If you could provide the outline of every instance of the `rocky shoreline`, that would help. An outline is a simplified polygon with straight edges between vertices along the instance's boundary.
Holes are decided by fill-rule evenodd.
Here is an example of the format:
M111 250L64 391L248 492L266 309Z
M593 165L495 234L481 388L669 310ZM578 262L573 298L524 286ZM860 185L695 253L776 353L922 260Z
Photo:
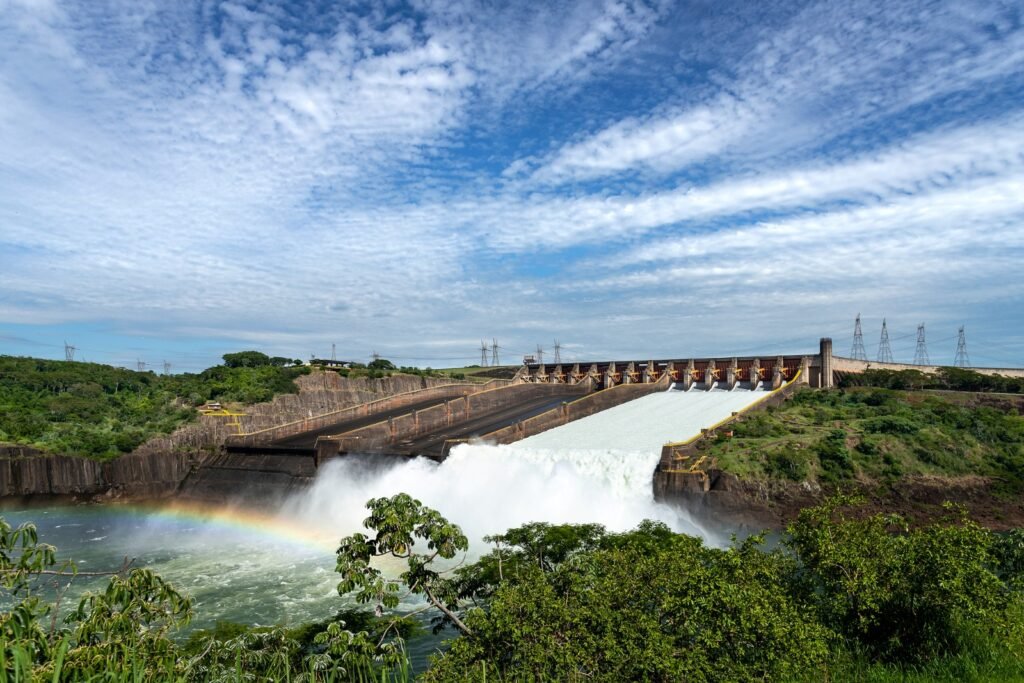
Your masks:
M948 502L963 506L974 520L989 529L1001 531L1024 527L1024 499L1006 491L996 479L978 476L945 477L931 476L909 476L888 482L856 481L840 489L822 487L812 483L777 480L745 480L726 472L711 470L709 491L702 491L695 488L658 496L659 500L684 509L703 524L727 530L754 532L761 530L780 530L796 518L803 508L819 504L830 496L840 492L856 495L866 500L861 514L898 513L918 524L935 521L948 514L944 504Z

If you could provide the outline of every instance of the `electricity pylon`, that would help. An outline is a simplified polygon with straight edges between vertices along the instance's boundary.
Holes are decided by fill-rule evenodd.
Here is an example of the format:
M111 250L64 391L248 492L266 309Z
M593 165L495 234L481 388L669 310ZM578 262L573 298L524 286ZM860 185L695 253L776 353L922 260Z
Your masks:
M858 313L855 320L855 327L853 340L853 344L851 352L851 358L858 360L866 360L866 353L864 345L860 314Z
M913 364L916 365L930 365L930 361L927 350L925 338L925 327L924 323L918 324L917 333L917 344Z
M877 358L878 362L892 363L893 359L887 329L886 319L883 320Z
M955 356L954 367L967 368L971 367L966 345L965 329L964 326L960 326L959 329L957 350Z

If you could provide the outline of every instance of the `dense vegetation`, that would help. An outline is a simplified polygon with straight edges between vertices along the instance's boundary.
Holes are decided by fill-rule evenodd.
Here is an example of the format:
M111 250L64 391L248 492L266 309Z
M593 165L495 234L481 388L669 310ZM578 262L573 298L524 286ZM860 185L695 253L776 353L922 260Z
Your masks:
M979 392L1024 393L1024 378L1017 378L998 375L984 375L968 369L952 367L941 367L936 374L928 374L915 370L896 371L880 369L874 369L861 373L839 373L839 386L843 388L858 386L867 386L903 390L924 389Z
M873 680L1011 681L1024 676L1024 532L993 536L950 507L947 518L916 529L897 516L864 516L850 507L855 501L837 498L802 513L776 550L767 550L758 536L720 550L650 521L627 533L610 533L598 525L527 524L490 539L495 549L477 561L442 571L435 561L456 558L468 545L459 527L405 494L369 501L369 533L343 538L338 551L339 592L376 606L381 618L355 612L297 629L241 627L223 624L180 645L169 636L193 614L191 601L145 569L125 570L112 577L106 591L86 596L62 619L37 591L43 572L70 573L30 527L12 529L0 521L0 675L12 680L177 680L404 680L410 676L402 638L410 633L409 619L385 616L404 592L420 593L437 612L436 627L453 626L457 636L422 676L425 681L504 680L626 681ZM403 559L407 569L397 582L381 575L371 561L384 554Z
M168 433L197 416L194 407L210 400L229 401L247 404L269 400L276 394L297 392L293 379L308 372L308 368L288 366L293 360L270 358L256 351L225 355L225 363L196 374L159 375L152 372L139 372L94 363L68 362L6 356L0 356L0 441L30 445L51 452L99 457L111 457L130 451L155 434Z
M743 476L784 478L795 481L814 480L835 484L856 478L876 480L894 479L908 474L963 475L974 474L997 477L1012 491L1024 487L1024 419L1009 399L963 394L926 393L856 387L845 390L827 392L804 390L779 408L754 413L731 426L732 437L723 432L707 449L722 468Z

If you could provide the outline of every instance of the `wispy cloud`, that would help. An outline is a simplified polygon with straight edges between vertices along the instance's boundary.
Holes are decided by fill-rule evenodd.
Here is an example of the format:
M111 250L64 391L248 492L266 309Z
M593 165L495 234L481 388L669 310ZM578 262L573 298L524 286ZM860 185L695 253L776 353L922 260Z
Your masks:
M50 329L58 343L67 325L100 325L126 338L169 338L205 349L251 343L291 356L337 341L346 349L434 361L461 349L472 362L477 338L497 336L512 355L556 335L581 355L670 352L680 345L674 314L701 330L703 348L750 346L758 337L815 339L857 310L886 304L891 312L947 320L1022 297L1012 264L1021 254L1024 147L1024 35L1010 3L818 3L735 12L636 0L529 5L418 1L389 8L276 2L155 3L0 0L0 316L6 347ZM807 323L797 330L775 316L798 313ZM776 298L768 313L757 296Z
M1024 35L1013 27L1013 11L989 6L920 8L916 3L889 3L883 13L874 2L811 5L783 31L764 36L750 53L742 55L734 75L696 89L697 98L684 91L677 96L684 104L660 107L644 116L624 118L585 138L564 145L531 172L535 183L577 181L629 172L672 172L720 155L740 164L752 159L821 145L833 138L919 104L950 94L977 88L1020 73L1024 63ZM519 159L512 168L521 173L531 165Z

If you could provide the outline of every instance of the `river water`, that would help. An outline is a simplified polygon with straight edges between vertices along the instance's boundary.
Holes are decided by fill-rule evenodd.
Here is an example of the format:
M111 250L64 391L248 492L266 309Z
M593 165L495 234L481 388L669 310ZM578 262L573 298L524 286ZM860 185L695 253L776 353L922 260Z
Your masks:
M255 625L294 624L325 618L354 603L338 594L333 555L340 537L362 529L367 499L407 492L462 526L471 541L470 559L488 550L481 538L527 522L597 522L616 532L631 528L644 519L659 519L678 531L711 538L684 514L653 501L651 479L659 454L653 451L543 449L525 444L502 446L469 444L457 447L443 464L423 459L399 460L368 456L349 456L326 464L310 489L278 503L244 500L200 507L174 503L150 506L116 504L6 510L1 513L12 525L31 520L39 527L41 541L57 546L59 558L74 560L81 571L115 570L126 557L155 571L195 600L195 617L191 628L208 628L220 619ZM438 648L440 639L426 636L408 644L416 668L422 667L427 654ZM70 603L84 589L99 589L106 580L76 578L65 599ZM385 573L396 577L402 567L394 562L381 565ZM399 607L406 612L422 605L414 601Z

